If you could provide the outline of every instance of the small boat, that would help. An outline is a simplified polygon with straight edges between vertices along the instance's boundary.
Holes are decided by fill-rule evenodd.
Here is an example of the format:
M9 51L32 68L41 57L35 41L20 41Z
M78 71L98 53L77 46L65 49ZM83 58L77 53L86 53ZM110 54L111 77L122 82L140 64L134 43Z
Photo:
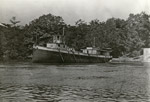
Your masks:
M108 62L111 64L120 64L124 65L122 64L133 65L142 65L143 63L142 64L142 59L138 57L137 59L135 56L135 58L121 57L119 58L113 58Z

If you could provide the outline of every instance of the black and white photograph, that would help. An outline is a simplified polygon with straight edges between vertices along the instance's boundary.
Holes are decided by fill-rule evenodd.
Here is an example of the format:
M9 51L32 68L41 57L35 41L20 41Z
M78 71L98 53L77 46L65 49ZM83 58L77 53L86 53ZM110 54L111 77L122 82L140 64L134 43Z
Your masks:
M0 102L150 102L150 0L0 0Z

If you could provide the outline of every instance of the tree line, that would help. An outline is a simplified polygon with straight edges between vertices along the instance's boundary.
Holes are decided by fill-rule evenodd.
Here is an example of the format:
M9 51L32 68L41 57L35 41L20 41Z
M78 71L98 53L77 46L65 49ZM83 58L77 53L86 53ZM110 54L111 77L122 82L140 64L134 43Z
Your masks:
M149 47L150 47L150 15L149 15L144 12L142 12L138 14L129 14L128 18L126 20L118 18L110 18L105 21L102 22L97 19L95 19L89 22L85 22L84 20L80 19L74 23L76 24L74 25L69 25L65 23L62 17L53 15L51 14L43 15L27 24L24 26L19 26L20 21L16 21L16 17L12 17L11 21L10 19L10 24L7 24L3 23L3 26L0 26L0 60L18 60L22 59L22 60L26 59L30 56L32 55L33 48L33 44L43 45L47 43L52 41L52 35L59 34L61 35L63 31L63 28L65 28L65 43L70 47L74 48L79 51L84 48L88 46L93 46L95 41L95 46L101 49L105 48L109 48L113 49L111 54L113 57L117 57L125 55L131 57L139 56L142 52L142 48Z

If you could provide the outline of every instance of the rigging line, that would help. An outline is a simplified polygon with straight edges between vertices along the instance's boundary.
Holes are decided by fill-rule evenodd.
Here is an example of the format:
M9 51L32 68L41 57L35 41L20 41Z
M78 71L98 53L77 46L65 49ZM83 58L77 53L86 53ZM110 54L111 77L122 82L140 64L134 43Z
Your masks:
M60 48L59 50L59 54L61 58L62 62L64 62L64 59L60 51Z

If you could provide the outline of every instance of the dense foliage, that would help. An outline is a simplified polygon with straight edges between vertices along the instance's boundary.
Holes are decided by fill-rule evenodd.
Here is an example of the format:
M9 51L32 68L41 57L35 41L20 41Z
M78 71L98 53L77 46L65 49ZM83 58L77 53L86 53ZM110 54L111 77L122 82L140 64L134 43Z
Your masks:
M73 47L77 50L79 50L88 46L95 46L101 48L101 49L105 48L109 48L113 49L111 54L115 57L117 57L125 55L132 57L137 56L141 54L142 48L146 47L150 47L150 15L147 14L143 12L139 13L141 14L130 14L128 18L125 20L117 18L111 18L105 21L106 22L101 22L97 19L93 20L88 23L82 20L81 19L76 22L74 26L69 25L65 24L62 17L51 15L53 14L44 15L30 22L29 25L21 26L18 25L20 21L17 21L15 17L14 17L10 20L10 24L2 24L5 26L0 26L0 60L26 59L28 57L32 55L32 48L33 44L43 45L44 46L47 42L51 42L52 40L52 35L57 34L62 34L63 30L64 27L65 31L65 42L69 47Z

